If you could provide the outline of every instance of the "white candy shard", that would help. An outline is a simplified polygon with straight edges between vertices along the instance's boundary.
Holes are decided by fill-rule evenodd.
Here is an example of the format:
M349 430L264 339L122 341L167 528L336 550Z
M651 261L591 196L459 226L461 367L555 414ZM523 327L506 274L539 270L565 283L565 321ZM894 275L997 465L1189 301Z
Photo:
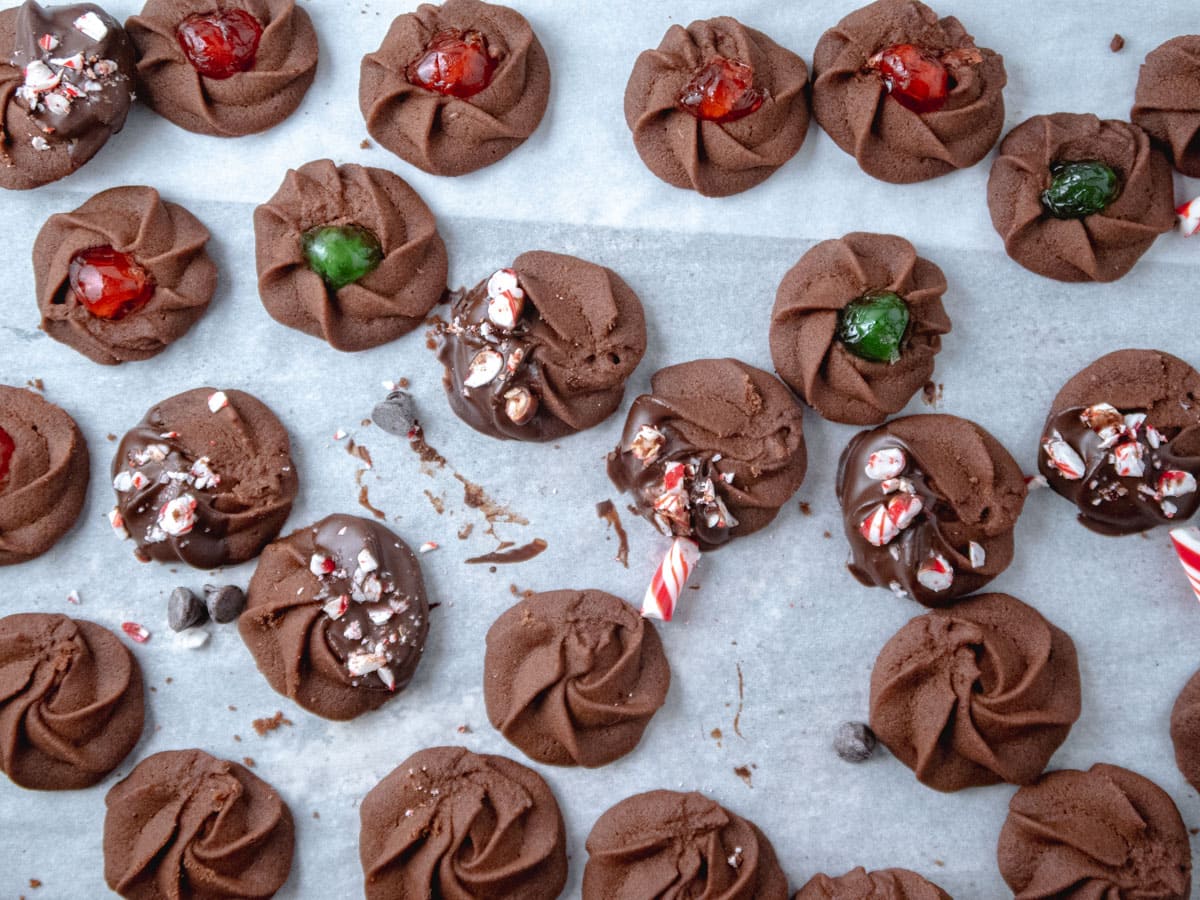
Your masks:
M1161 495L1167 497L1176 497L1194 493L1197 489L1197 480L1190 472L1179 470L1168 470L1161 474L1158 481L1158 490Z
M1196 198L1178 207L1176 211L1179 218L1179 231L1186 236L1192 236L1200 232L1200 198Z
M496 378L504 367L504 359L500 353L491 349L485 349L477 353L470 363L467 377L464 382L464 386L468 388L480 387L488 384Z
M227 395L222 391L216 391L209 396L207 403L211 413L216 413L230 404Z
M381 653L372 653L357 651L350 653L347 660L347 667L352 675L365 675L379 670L387 665L388 659Z
M927 589L934 592L943 592L952 586L954 578L954 570L943 556L936 553L919 568L917 575L918 582Z
M157 519L157 525L166 535L179 536L189 533L194 527L197 502L190 494L184 494L166 503L159 512Z
M108 33L108 28L96 13L92 11L88 11L74 20L73 27L94 41L98 42L104 39Z
M889 515L886 506L880 505L865 519L860 524L859 529L864 538L874 546L879 547L885 546L899 534L900 530Z
M358 566L361 572L366 573L373 572L378 569L378 562L369 548L365 547L359 553L357 557Z
M986 551L979 543L971 541L968 546L968 555L972 568L977 570L982 568L986 563Z
M1065 480L1079 480L1083 478L1085 471L1085 465L1080 455L1055 432L1052 436L1043 442L1043 449L1048 459L1050 466L1060 474Z
M1141 444L1135 441L1127 441L1114 447L1111 456L1111 461L1119 477L1141 477L1145 471L1144 452Z
M349 598L345 596L340 596L333 599L324 604L323 609L324 613L330 618L334 620L340 619L347 611L349 607Z
M894 496L888 501L887 508L888 515L895 524L897 529L901 531L908 527L923 509L923 503L920 497L914 494L902 494Z
M334 560L330 557L319 553L315 553L311 556L309 567L311 573L319 577L332 574L336 567Z
M207 630L200 628L189 628L181 632L176 633L175 642L184 649L193 650L200 649L208 642L210 635Z
M45 63L39 60L34 60L27 65L24 71L24 86L30 90L39 93L47 92L55 88L61 82L62 74L53 70Z
M870 454L865 469L867 476L874 480L883 481L897 477L902 474L907 466L907 459L905 453L899 448L886 448Z
M127 539L131 536L126 526L123 516L118 508L114 507L107 515L108 520L115 534L122 540Z

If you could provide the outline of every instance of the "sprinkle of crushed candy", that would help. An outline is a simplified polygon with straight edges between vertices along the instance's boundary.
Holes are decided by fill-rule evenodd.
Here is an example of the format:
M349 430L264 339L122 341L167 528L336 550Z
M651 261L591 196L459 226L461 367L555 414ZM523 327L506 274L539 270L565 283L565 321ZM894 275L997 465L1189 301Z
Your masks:
M920 497L914 494L902 493L891 498L887 504L887 512L899 531L908 527L923 510L923 503Z
M198 502L189 494L184 494L164 504L157 517L157 525L166 535L179 536L190 533L195 523L195 512Z
M126 526L124 518L119 509L115 506L107 515L108 520L115 534L122 540L127 539L131 536Z
M51 148L49 142L43 137L39 135L36 135L31 138L31 144L35 150L42 151L47 151Z
M1111 460L1118 477L1142 477L1145 472L1144 452L1141 444L1135 441L1127 441L1114 447L1111 456Z
M1178 226L1181 233L1186 236L1193 236L1200 232L1200 197L1179 206L1176 210L1179 221Z
M873 480L884 481L900 476L907 467L907 456L901 448L886 448L870 454L865 469L867 476Z
M190 628L175 635L175 643L184 648L190 650L196 650L201 648L206 645L210 637L209 632L202 628Z
M939 593L949 589L953 585L954 571L947 560L942 555L934 553L931 558L924 562L919 569L917 575L918 582L928 590Z
M860 523L859 530L863 537L873 546L880 547L887 545L899 534L899 530L889 515L886 506L878 505L869 516Z
M150 639L151 634L146 628L139 624L131 621L126 621L121 624L122 630L134 641L141 644L145 643Z
M81 605L80 593L76 590L71 590L66 597L67 602L73 605Z
M357 556L357 561L360 572L367 573L376 571L379 565L377 560L369 548L364 547Z
M77 53L72 56L67 58L54 58L49 61L51 65L62 68L70 69L74 71L81 71L84 66L84 58L82 53Z
M422 555L423 554L439 549L439 545L437 542L427 541L420 546L419 551Z
M1046 454L1052 468L1060 474L1065 480L1079 480L1083 478L1085 471L1085 466L1081 457L1067 442L1063 440L1058 432L1055 432L1043 442L1043 449Z
M643 424L635 435L630 445L630 452L645 466L651 465L657 458L665 443L665 435L659 430L648 424Z
M55 35L47 33L42 35L38 40L38 44L41 49L46 52L50 52L54 50L60 45L60 41Z
M108 28L96 13L92 11L88 11L74 20L73 27L95 42L103 40L108 35Z
M973 541L968 544L968 557L972 568L977 570L982 568L986 563L986 552L982 545Z
M214 414L229 406L229 401L227 396L224 391L217 391L208 396L207 404L210 412Z
M1192 473L1180 470L1168 470L1160 474L1158 481L1158 493L1165 497L1178 497L1193 493L1197 490L1197 480Z
M332 599L323 606L323 610L325 614L335 621L341 618L347 611L349 607L349 598L343 595Z
M312 573L318 577L330 575L336 570L336 564L334 559L323 554L314 553L310 559L309 568Z

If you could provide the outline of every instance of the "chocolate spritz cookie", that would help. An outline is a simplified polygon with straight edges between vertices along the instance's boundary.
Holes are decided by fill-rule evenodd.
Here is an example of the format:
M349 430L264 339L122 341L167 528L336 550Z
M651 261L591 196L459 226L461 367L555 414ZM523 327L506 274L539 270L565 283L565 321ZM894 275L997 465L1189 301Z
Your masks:
M1063 900L1186 900L1191 894L1191 854L1187 830L1172 799L1156 784L1130 770L1098 763L1086 771L1064 770L1048 773L1034 784L1019 789L1010 801L1008 816L1001 832L997 853L1000 872L1017 899L1056 898Z
M112 477L118 503L109 518L119 537L133 537L137 557L169 562L178 560L205 569L244 562L254 557L281 531L299 487L286 429L260 400L243 392L199 388L169 398L151 408L140 423L123 437L113 458Z
M1169 40L1148 54L1140 72L1131 119L1164 148L1178 171L1190 177L1200 177L1200 35L1184 35Z
M787 880L770 841L757 826L724 808L702 794L658 790L629 797L605 812L596 822L586 842L588 856L582 890L583 900L604 900L608 898L719 897L723 900L787 900Z
M1053 401L1044 429L1037 463L1052 489L1077 505L1079 521L1091 530L1110 535L1137 533L1159 525L1190 518L1200 506L1197 481L1200 477L1200 372L1172 355L1152 350L1122 350L1103 356L1069 380Z
M329 719L348 720L381 706L409 684L420 661L428 630L428 605L420 567L410 547L383 525L355 516L333 515L280 539L266 548L249 586L247 611L239 619L239 631L271 687L311 712Z
M1014 128L1003 140L988 182L988 205L994 227L1004 240L1008 255L1027 270L1064 282L1112 282L1127 274L1159 235L1175 227L1172 174L1167 159L1139 126L1115 120L1100 120L1095 115L1059 114L1032 117Z
M184 335L206 310L217 286L217 270L206 249L210 233L187 209L162 199L153 187L118 187L97 194L73 212L55 214L43 226L34 245L33 260L42 331L93 360L108 365L150 358Z
M0 384L0 566L22 563L46 553L75 524L85 502L90 470L90 457L86 442L75 421L63 410L28 390Z
M365 876L366 900L427 897L481 900L553 900L559 896L568 877L564 818L548 785L536 772L505 757L475 754L462 748L438 747L421 750L404 761L369 792L361 804L360 857Z
M654 713L665 703L671 672L656 627L620 598L597 590L564 590L530 595L501 615L488 631L484 671L484 696L490 721L504 736L534 760L555 765L603 766L634 750Z
M859 425L878 424L904 407L932 376L942 337L952 329L941 300L947 284L940 267L921 257L906 239L888 234L851 233L838 240L823 241L808 251L783 279L777 294L770 327L771 354L776 370L801 398L828 420Z
M727 16L693 22L686 28L673 24L656 50L645 50L638 58L624 94L625 117L640 157L654 174L667 183L714 197L736 194L760 184L795 155L803 144L809 123L807 92L808 70L802 59L764 34Z
M513 8L474 0L449 0L441 5L425 4L395 19L378 50L362 59L358 101L369 132L384 148L430 174L452 176L467 174L496 162L521 145L538 128L550 96L550 68L546 54L527 20Z
M243 766L194 749L160 752L141 761L129 776L113 787L107 795L103 842L105 880L111 889L128 900L216 900L220 898L270 898L285 884L291 869L295 837L292 813L275 789Z
M318 160L289 171L277 193L254 213L259 292L266 310L278 322L327 341L335 349L354 352L387 343L417 328L445 291L448 264L445 247L432 212L418 194L397 175L382 169Z
M863 171L891 184L919 182L975 165L990 151L1001 133L1004 120L1003 89L1008 81L1002 57L988 48L979 48L956 17L941 17L918 0L879 0L849 14L821 37L814 53L813 113L821 126L845 152L854 155Z
M1170 723L1170 731L1174 747L1176 762L1180 771L1193 787L1200 791L1200 671L1188 681L1178 696L1172 711Z
M870 724L881 742L926 785L946 792L1001 782L1028 784L1039 776L1081 712L1080 678L1075 647L1070 637L1030 606L1006 594L990 593L975 596L948 609L935 609L910 621L881 649L871 676Z
M44 7L31 0L0 12L0 189L30 189L61 179L87 163L123 125L134 96L134 48L123 28L104 9L89 3Z
M639 298L613 270L564 254L535 251L522 254L508 267L453 298L449 322L437 328L437 354L445 369L443 382L450 406L461 419L481 433L503 439L549 441L598 425L620 406L627 380L639 363L646 349L645 316Z
M140 95L154 111L189 131L220 137L236 137L264 131L282 122L298 107L315 77L318 60L318 40L309 15L292 0L148 0L141 13L127 20L128 32L138 51L137 74Z
M18 614L0 618L0 769L21 787L42 790L82 789L95 784L116 768L135 746L144 730L144 692L141 670L135 658L115 634L91 622L50 614Z
M836 489L852 554L849 570L862 584L889 588L896 594L910 597L927 606L945 606L987 584L1011 564L1014 550L1013 531L1028 492L1022 471L1008 451L985 430L969 421L951 415L918 415L896 419L852 439L840 458Z
M886 869L869 872L859 867L839 877L818 874L808 881L794 896L792 900L951 900L950 895L936 885L914 872L903 869Z

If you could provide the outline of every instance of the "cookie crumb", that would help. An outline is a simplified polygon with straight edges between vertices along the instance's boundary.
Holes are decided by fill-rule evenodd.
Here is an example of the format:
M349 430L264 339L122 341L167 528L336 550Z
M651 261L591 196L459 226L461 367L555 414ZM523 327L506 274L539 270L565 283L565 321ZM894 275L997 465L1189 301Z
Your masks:
M264 736L268 733L276 730L282 726L293 726L292 720L287 719L281 711L277 711L273 716L256 719L251 723L254 729L260 737Z
M1125 47L1125 40L1121 34L1117 33L1113 37L1110 43L1110 50L1114 53L1120 52Z

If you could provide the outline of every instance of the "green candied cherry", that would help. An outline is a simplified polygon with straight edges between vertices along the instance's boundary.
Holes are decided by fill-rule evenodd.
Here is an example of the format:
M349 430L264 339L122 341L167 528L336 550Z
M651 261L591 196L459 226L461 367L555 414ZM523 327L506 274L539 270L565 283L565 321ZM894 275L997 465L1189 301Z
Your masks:
M902 343L910 323L910 313L907 303L895 292L871 292L851 302L840 312L837 336L849 352L864 359L877 362L894 363L900 359Z
M373 233L357 225L327 226L311 228L302 235L302 244L305 257L310 268L324 279L334 290L338 290L361 279L376 269L383 258L381 245Z
M1051 217L1062 219L1077 219L1103 211L1116 197L1119 191L1119 179L1113 169L1098 161L1080 161L1076 162L1057 162L1051 165L1051 184L1041 195L1042 206Z

